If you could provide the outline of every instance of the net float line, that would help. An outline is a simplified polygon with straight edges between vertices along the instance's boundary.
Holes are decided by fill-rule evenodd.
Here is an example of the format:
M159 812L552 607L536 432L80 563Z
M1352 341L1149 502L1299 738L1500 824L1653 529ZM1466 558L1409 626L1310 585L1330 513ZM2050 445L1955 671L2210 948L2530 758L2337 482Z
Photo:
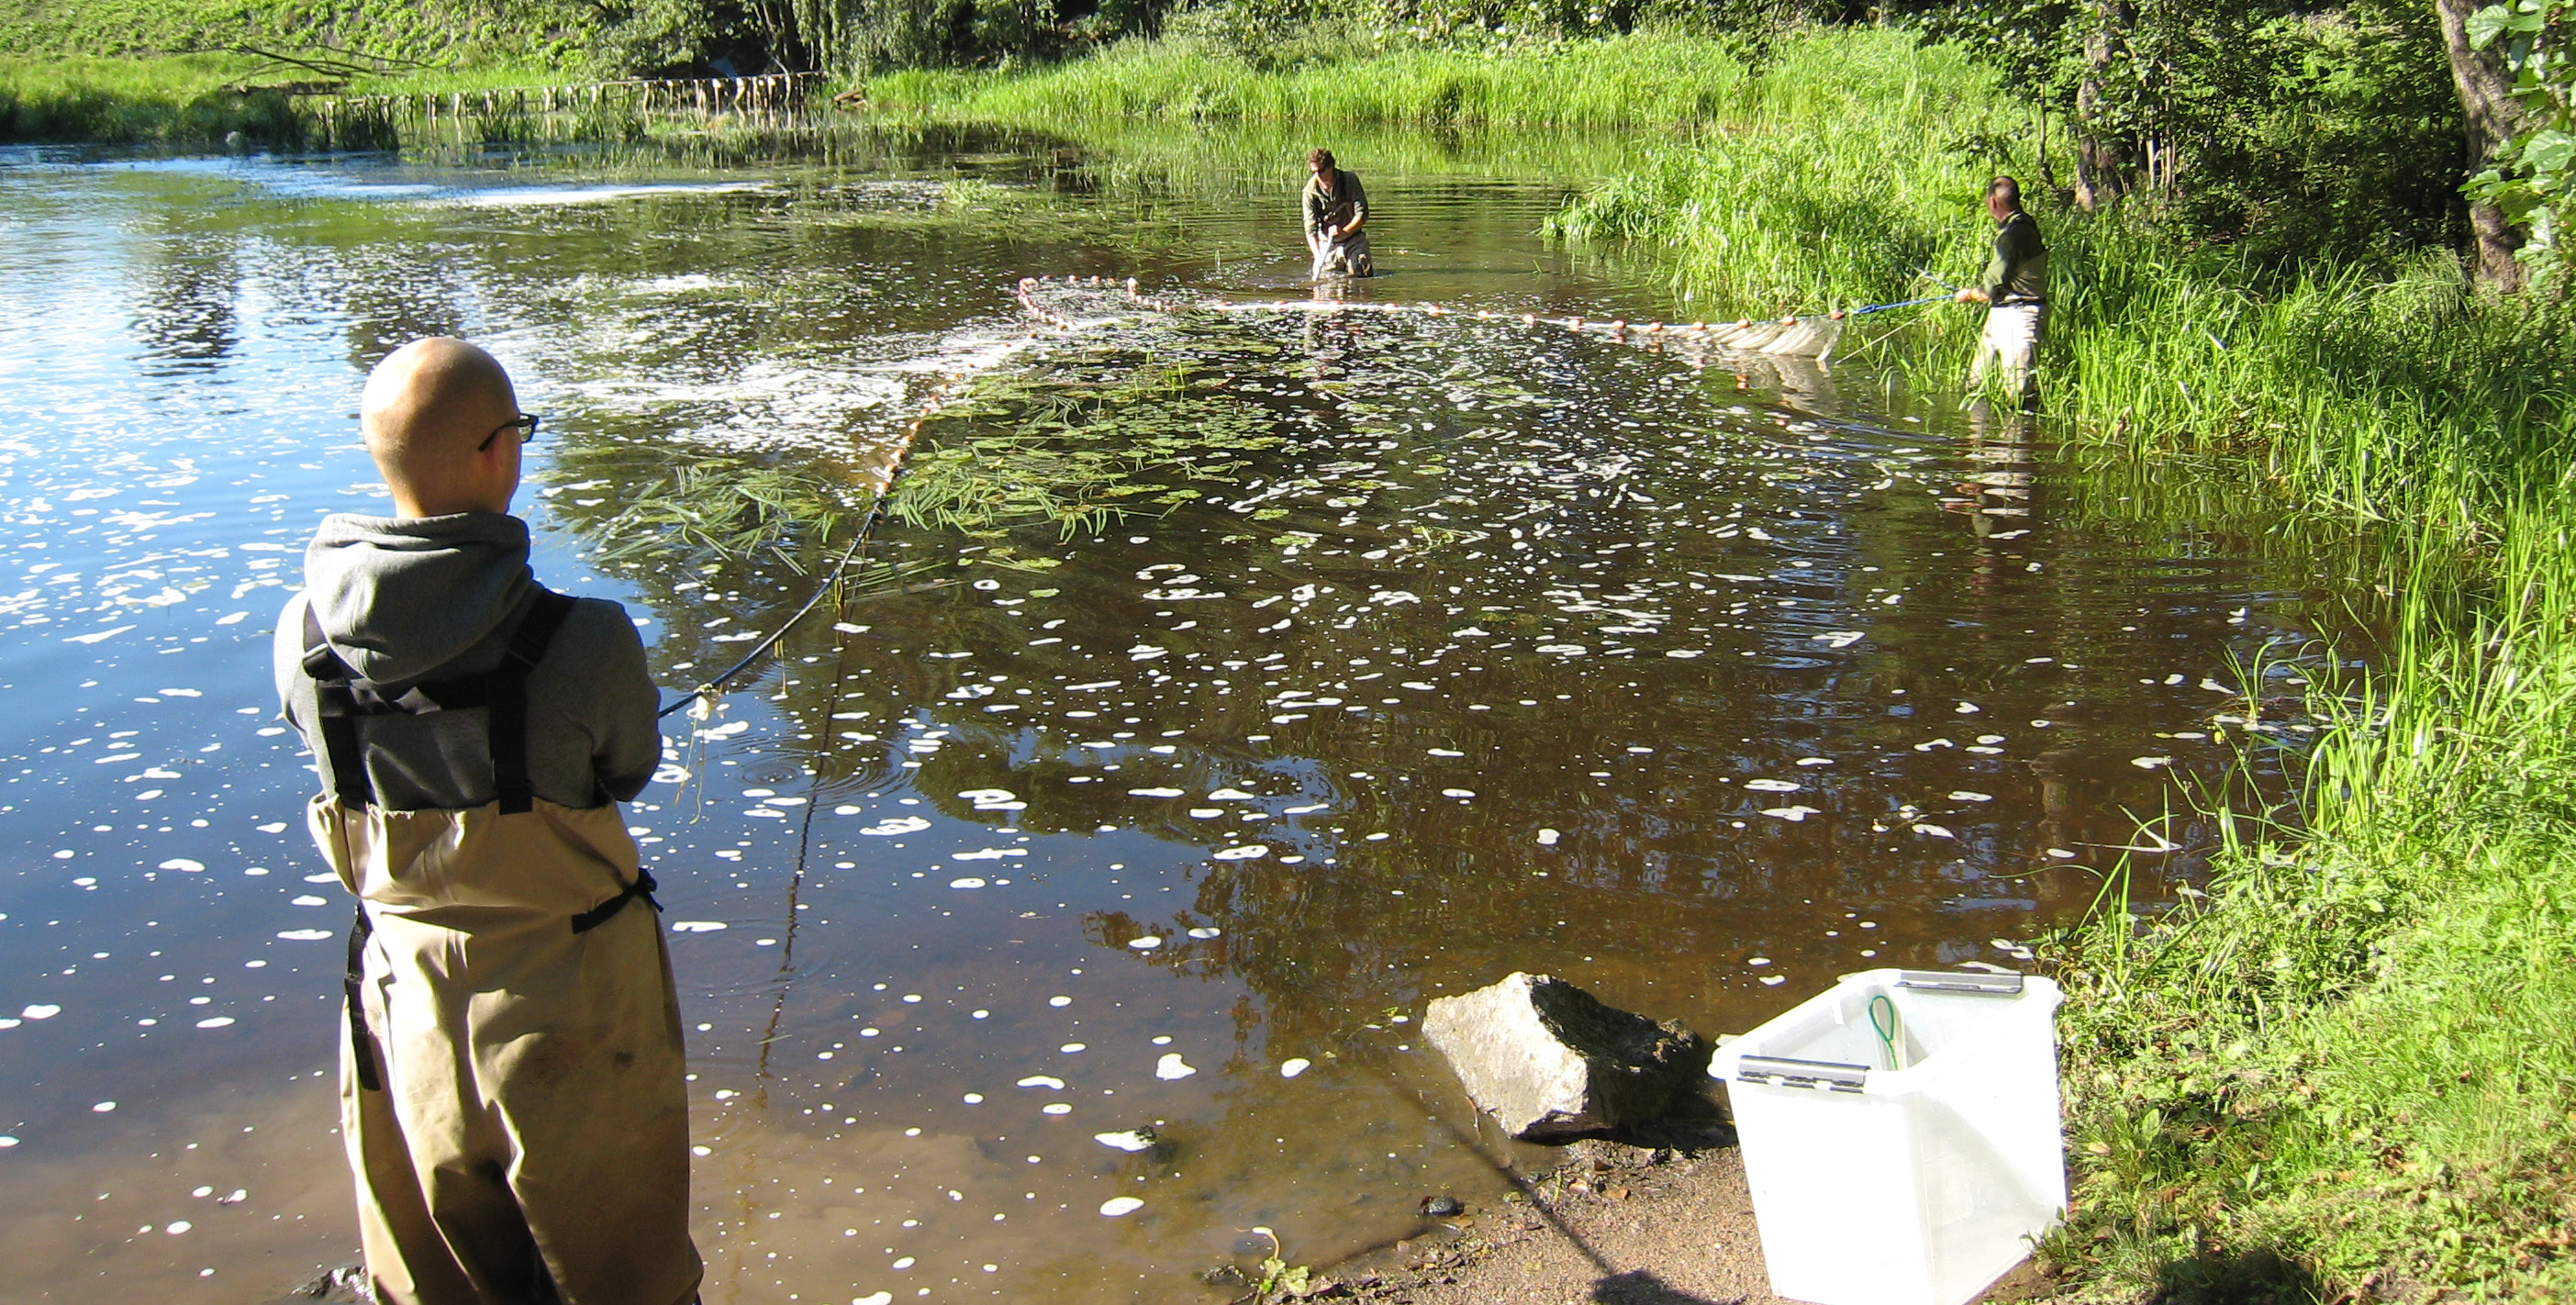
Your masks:
M1722 350L1826 361L1851 317L1931 301L1921 300L1813 315L1717 322L1673 323L1500 312L1486 309L1465 309L1428 302L1400 303L1300 300L1180 301L1141 291L1137 279L1070 276L1060 278L1022 277L1015 295L1025 311L1060 334L1106 325L1131 315L1080 319L1038 298L1038 292L1051 287L1106 290L1120 294L1140 312L1300 313L1318 315L1366 314L1447 317L1557 329L1627 341L1643 338L1705 345Z

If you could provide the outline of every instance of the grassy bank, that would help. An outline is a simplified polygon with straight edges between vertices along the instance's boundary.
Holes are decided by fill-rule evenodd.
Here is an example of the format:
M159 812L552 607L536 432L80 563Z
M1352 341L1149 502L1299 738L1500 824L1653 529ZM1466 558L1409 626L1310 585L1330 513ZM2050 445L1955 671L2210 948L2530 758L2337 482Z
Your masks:
M1715 42L1676 35L1641 34L1604 40L1474 51L1412 45L1383 50L1324 43L1306 60L1282 56L1257 65L1229 46L1205 39L1130 40L1083 60L1021 75L966 71L911 71L874 78L864 85L871 104L884 109L1004 120L1143 117L1539 128L1578 126L1662 127L1723 121L1746 90L1747 69Z
M146 58L42 57L0 54L0 141L131 143L213 143L235 132L259 141L293 139L298 129L293 107L286 96L256 86L260 61L236 55L163 56Z

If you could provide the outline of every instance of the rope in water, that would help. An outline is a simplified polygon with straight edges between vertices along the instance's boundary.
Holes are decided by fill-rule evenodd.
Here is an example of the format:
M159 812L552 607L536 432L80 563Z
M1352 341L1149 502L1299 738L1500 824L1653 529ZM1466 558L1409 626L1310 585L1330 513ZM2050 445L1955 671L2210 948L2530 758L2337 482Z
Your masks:
M1598 320L1579 316L1546 317L1526 312L1517 315L1484 309L1468 310L1429 302L1397 303L1295 300L1181 302L1143 293L1134 277L1121 282L1100 276L1053 278L1022 277L1017 286L1017 300L1036 319L1065 333L1103 324L1081 321L1038 300L1036 290L1056 286L1122 291L1128 301L1145 310L1168 313L1191 311L1415 314L1435 317L1452 316L1482 321L1507 321L1515 317L1525 326L1547 326L1626 339L1632 333L1649 336L1676 336L1751 352L1823 357L1836 341L1842 323L1852 317L1945 301L1948 296L1935 296L1777 319L1740 319L1734 322L1632 323L1624 319Z
M925 407L906 426L902 439L896 446L887 473L851 543L800 608L729 668L705 681L657 713L657 720L698 703L709 702L724 685L770 651L778 642L819 606L871 539L876 525L882 520L901 476L908 465L908 454L923 422L933 415L952 395L954 384L938 387Z

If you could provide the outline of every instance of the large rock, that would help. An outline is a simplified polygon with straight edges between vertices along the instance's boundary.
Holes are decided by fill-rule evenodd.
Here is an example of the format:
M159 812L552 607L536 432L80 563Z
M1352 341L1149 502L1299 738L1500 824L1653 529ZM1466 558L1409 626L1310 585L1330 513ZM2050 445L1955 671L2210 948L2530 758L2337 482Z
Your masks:
M1547 1141L1635 1126L1666 1113L1703 1083L1712 1051L1707 1041L1673 1021L1658 1024L1604 1004L1571 983L1553 977L1516 972L1486 989L1429 1002L1422 1032L1450 1061L1473 1100L1517 1139Z

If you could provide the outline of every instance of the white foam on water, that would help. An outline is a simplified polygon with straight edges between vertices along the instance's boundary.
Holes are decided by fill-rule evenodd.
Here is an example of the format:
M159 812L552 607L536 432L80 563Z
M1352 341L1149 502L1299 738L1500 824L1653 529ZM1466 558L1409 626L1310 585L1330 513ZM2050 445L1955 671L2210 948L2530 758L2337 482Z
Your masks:
M671 294L715 290L729 290L738 288L738 283L730 280L722 280L703 274L688 274L656 278L638 283L629 288L631 294Z
M501 187L444 195L431 201L440 205L479 209L509 209L607 203L627 199L661 196L706 196L760 192L772 189L766 182L740 182L608 184L558 187Z

